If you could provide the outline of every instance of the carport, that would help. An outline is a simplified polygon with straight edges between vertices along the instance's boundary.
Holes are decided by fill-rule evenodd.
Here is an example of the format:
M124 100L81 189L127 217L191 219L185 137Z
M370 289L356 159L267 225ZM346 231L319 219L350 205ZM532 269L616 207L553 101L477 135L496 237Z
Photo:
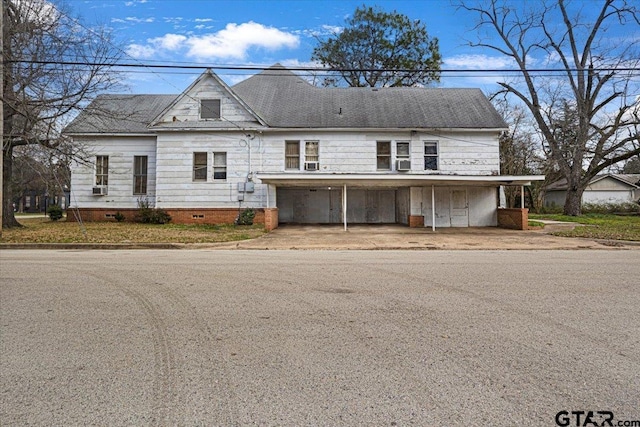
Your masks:
M350 223L398 223L415 226L411 221L423 219L423 226L429 226L435 231L437 223L443 224L438 216L445 207L450 218L447 226L474 226L472 214L482 205L485 218L488 212L495 216L498 204L497 189L501 186L528 186L532 181L543 180L545 176L483 176L395 174L332 174L310 173L283 173L279 174L258 174L257 178L270 187L267 193L267 207L279 207L281 222L308 223L342 223L345 231ZM469 193L482 188L481 198L477 197L470 201ZM442 189L448 189L446 201L442 201Z

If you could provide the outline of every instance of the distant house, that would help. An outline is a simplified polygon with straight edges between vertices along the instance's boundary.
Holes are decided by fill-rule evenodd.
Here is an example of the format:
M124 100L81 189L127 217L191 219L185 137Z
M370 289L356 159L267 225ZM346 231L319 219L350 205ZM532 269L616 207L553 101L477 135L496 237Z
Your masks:
M167 210L177 222L204 223L232 222L243 208L255 209L257 220L272 228L281 223L395 223L421 227L497 226L500 185L528 185L533 180L543 180L542 176L500 176L498 137L508 126L479 89L391 88L317 88L278 64L230 88L210 69L179 95L101 95L65 129L65 133L94 153L90 163L76 163L72 168L73 206L84 220L104 220L119 212L132 217L139 199L147 199L152 205Z
M614 204L634 202L640 200L640 174L603 174L597 176L592 179L583 194L582 201L583 204ZM545 206L549 207L554 206L564 206L567 187L567 181L563 179L549 185L546 190L545 199Z

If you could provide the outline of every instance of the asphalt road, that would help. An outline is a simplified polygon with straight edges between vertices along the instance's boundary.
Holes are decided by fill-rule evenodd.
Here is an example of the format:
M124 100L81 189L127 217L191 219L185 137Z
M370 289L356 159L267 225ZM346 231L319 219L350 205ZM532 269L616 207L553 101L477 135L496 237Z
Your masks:
M640 420L640 260L637 251L216 251L0 251L0 426L147 425L222 426L239 425L305 425L554 426L558 411L613 411L616 420Z

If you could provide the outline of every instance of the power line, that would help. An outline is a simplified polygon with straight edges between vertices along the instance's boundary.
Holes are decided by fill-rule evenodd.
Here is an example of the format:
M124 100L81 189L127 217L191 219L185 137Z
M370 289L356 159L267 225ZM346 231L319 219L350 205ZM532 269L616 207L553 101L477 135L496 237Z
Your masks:
M95 62L48 60L11 60L4 63L17 63L37 65L58 65L127 68L171 69L194 70L201 70L206 69L236 71L263 71L271 67L246 65L214 65L210 64L192 65L158 64L107 62ZM476 69L409 69L361 68L336 68L288 66L283 68L290 71L309 72L374 72L378 71L387 72L409 73L418 71L427 72L454 73L522 73L521 69L498 69L494 68ZM633 72L640 71L640 67L603 67L601 68L580 69L574 68L544 68L526 69L530 73L545 73L588 72L592 73L605 72Z

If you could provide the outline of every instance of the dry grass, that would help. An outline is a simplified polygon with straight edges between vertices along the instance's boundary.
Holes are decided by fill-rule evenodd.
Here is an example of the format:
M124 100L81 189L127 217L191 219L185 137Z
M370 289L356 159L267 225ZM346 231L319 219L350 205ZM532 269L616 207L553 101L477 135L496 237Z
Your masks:
M101 222L85 223L83 227L74 222L68 222L64 220L53 222L46 218L40 217L27 217L17 219L24 227L18 228L4 229L0 242L5 243L209 243L235 241L255 238L264 234L266 229L261 225L247 226L221 225L193 225L171 224L158 225L133 223Z

